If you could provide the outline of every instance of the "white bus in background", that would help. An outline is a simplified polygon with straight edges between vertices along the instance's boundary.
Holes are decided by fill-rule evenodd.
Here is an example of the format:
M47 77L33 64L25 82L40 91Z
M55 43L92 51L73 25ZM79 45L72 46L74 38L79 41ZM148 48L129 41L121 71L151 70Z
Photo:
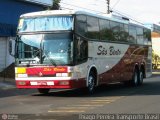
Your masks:
M15 66L16 82L17 88L34 88L38 89L40 93L48 93L50 89L65 89L86 88L87 92L92 93L97 85L119 82L129 83L135 86L142 85L143 79L151 75L152 68L151 61L152 57L151 38L151 34L150 30L142 26L131 23L129 21L116 19L85 12L81 11L66 11L61 10L57 11L45 11L25 14L20 16L16 42L16 68Z

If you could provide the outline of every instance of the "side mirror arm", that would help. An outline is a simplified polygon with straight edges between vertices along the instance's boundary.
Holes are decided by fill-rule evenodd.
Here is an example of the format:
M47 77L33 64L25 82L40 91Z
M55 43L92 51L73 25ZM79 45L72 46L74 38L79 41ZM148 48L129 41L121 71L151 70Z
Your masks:
M10 38L8 46L9 54L13 57L15 57L15 54L13 52L13 48L15 40L11 39Z

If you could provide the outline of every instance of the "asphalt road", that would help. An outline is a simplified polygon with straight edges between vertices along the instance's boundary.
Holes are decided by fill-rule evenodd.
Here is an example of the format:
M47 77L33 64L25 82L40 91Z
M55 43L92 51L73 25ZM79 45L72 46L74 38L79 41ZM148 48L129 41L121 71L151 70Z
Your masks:
M116 114L117 119L122 119L120 115L123 114L129 115L130 114L134 115L138 115L142 118L144 114L146 118L146 119L150 120L151 118L160 119L160 72L156 71L158 72L154 72L153 76L144 80L144 85L137 87L129 87L122 84L117 84L98 87L94 95L90 95L84 94L83 91L75 90L77 91L51 91L48 95L40 94L35 90L27 90L29 89L24 90L12 89L8 90L0 91L0 112L4 118L6 114L8 118L16 119L29 120L33 119L46 120L57 120L61 119L68 120L74 120L78 119L83 120L87 119L91 120L98 119L105 119L109 120L110 119L114 119ZM151 115L146 117L147 114ZM125 120L128 120L127 116Z

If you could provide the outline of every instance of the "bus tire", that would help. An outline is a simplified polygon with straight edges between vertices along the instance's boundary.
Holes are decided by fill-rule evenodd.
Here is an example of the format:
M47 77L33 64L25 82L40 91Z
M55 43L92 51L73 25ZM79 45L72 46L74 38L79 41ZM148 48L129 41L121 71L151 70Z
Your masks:
M87 93L89 94L93 94L95 90L95 83L96 79L95 75L93 71L91 71L89 75L88 80Z
M46 94L48 94L50 89L48 88L38 88L39 93Z
M140 70L138 78L138 85L142 85L143 83L144 74L142 70Z
M135 68L132 78L131 83L131 85L136 87L137 85L138 87L139 76L138 78L139 74L138 76L138 70Z

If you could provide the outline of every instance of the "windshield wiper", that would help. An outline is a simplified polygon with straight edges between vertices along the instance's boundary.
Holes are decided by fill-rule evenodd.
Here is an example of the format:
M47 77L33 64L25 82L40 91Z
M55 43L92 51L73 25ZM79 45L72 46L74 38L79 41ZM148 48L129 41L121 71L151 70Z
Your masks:
M50 62L52 65L57 66L57 65L54 59L50 58L48 54L50 52L46 50L43 50L42 61L43 62L46 56L47 58ZM43 53L46 52L46 54Z

